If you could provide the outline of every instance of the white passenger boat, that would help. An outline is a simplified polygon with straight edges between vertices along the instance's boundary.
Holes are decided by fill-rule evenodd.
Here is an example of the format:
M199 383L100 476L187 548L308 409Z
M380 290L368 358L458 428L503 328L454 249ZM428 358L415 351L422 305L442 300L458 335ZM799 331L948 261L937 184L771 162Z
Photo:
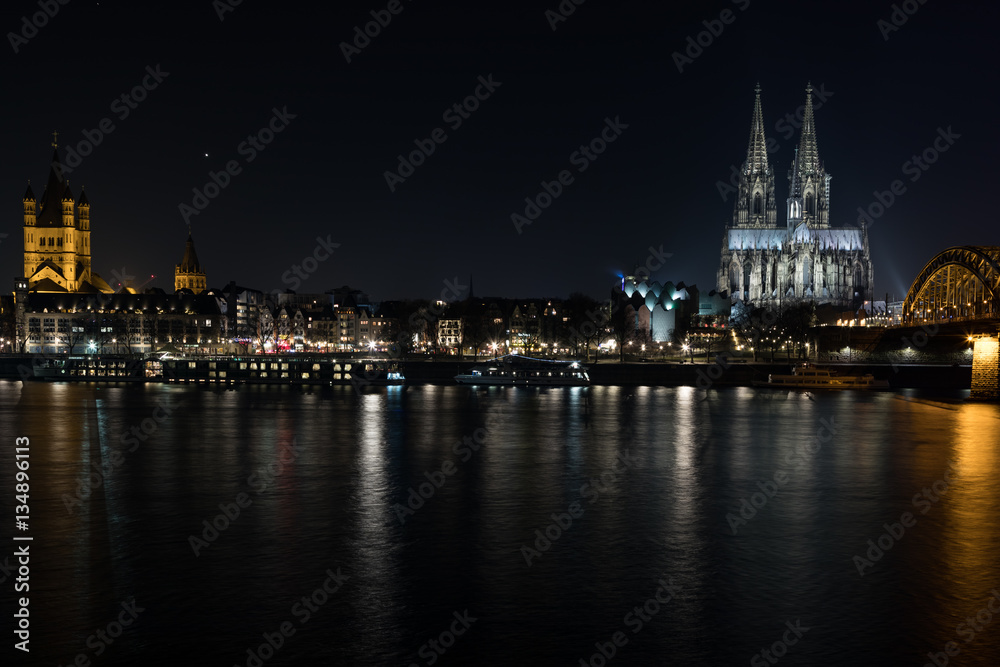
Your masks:
M473 367L468 373L456 375L455 379L459 384L483 385L526 386L589 386L590 380L586 367L576 362L535 359L518 355L507 355Z
M849 375L838 375L829 369L817 367L808 363L803 363L794 367L792 375L782 374L770 374L767 382L753 382L754 386L764 387L827 390L846 389L886 389L890 387L888 381L875 379L873 375L869 374L855 376Z

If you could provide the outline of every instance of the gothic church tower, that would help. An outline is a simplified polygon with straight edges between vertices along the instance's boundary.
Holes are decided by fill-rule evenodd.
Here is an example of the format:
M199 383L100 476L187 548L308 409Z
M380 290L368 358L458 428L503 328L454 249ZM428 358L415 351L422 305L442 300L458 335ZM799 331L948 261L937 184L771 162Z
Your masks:
M802 223L811 228L829 228L830 184L831 177L825 171L818 155L812 100L812 86L807 84L805 108L800 140L789 174L790 187L787 202L787 220L789 228L794 229Z
M207 288L206 274L201 266L196 253L192 236L190 232L186 242L184 254L181 263L175 266L175 290L188 289L197 294L204 292Z
M756 95L750 137L746 157L741 171L733 216L733 227L773 227L776 223L776 207L774 189L774 175L768 159L760 96L760 85L755 88Z

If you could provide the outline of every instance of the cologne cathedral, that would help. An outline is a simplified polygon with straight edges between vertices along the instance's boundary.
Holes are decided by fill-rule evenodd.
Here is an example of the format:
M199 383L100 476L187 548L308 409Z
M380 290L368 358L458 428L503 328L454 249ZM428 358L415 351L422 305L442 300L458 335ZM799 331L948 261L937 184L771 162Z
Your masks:
M757 89L747 155L740 174L732 222L725 230L717 282L719 292L727 290L734 304L739 302L772 309L808 302L856 309L872 298L873 273L866 227L830 227L830 177L819 158L810 84L806 89L806 99L800 139L789 174L789 193L786 206L786 224L778 226L773 169L768 160L759 85Z

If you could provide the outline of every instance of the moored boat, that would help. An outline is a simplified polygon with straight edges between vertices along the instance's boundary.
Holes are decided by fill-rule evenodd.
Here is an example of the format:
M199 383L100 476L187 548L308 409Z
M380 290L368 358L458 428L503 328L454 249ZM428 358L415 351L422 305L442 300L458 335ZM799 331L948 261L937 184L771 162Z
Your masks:
M224 384L287 384L376 386L401 385L406 383L399 362L393 359L366 358L320 355L276 355L272 354L205 358L198 357L163 359L163 379L169 382L219 383Z
M767 382L760 381L754 382L754 386L763 387L804 389L825 390L852 389L886 389L890 387L888 381L882 380L876 380L872 374L856 375L839 375L829 369L821 368L809 363L803 363L794 367L791 375L785 374L770 374Z
M145 381L147 372L147 363L142 360L116 356L86 355L44 359L32 363L32 378L38 380L61 381L91 381L112 382Z
M66 361L63 359L46 359L43 363L33 366L32 373L34 379L51 380L67 379Z
M586 367L575 361L560 361L536 359L519 355L507 355L473 367L466 373L456 375L454 379L460 384L512 386L589 386L590 380Z

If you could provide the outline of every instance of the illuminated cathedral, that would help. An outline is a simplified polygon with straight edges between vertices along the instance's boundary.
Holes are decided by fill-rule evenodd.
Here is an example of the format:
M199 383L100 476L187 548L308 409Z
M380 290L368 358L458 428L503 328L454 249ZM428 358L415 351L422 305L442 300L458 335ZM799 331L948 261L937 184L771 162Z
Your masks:
M786 224L778 225L773 169L768 160L759 85L757 89L747 155L741 171L732 222L725 230L717 282L719 291L727 290L733 301L769 308L806 302L856 308L872 298L873 273L866 227L830 227L830 177L819 158L810 84L806 89L806 101L800 139L789 174L789 193L786 203Z
M93 292L112 293L113 289L91 269L91 255L90 205L86 193L82 190L75 202L68 182L63 178L57 145L53 143L54 152L48 180L40 200L36 200L30 182L23 198L24 274L31 292Z

